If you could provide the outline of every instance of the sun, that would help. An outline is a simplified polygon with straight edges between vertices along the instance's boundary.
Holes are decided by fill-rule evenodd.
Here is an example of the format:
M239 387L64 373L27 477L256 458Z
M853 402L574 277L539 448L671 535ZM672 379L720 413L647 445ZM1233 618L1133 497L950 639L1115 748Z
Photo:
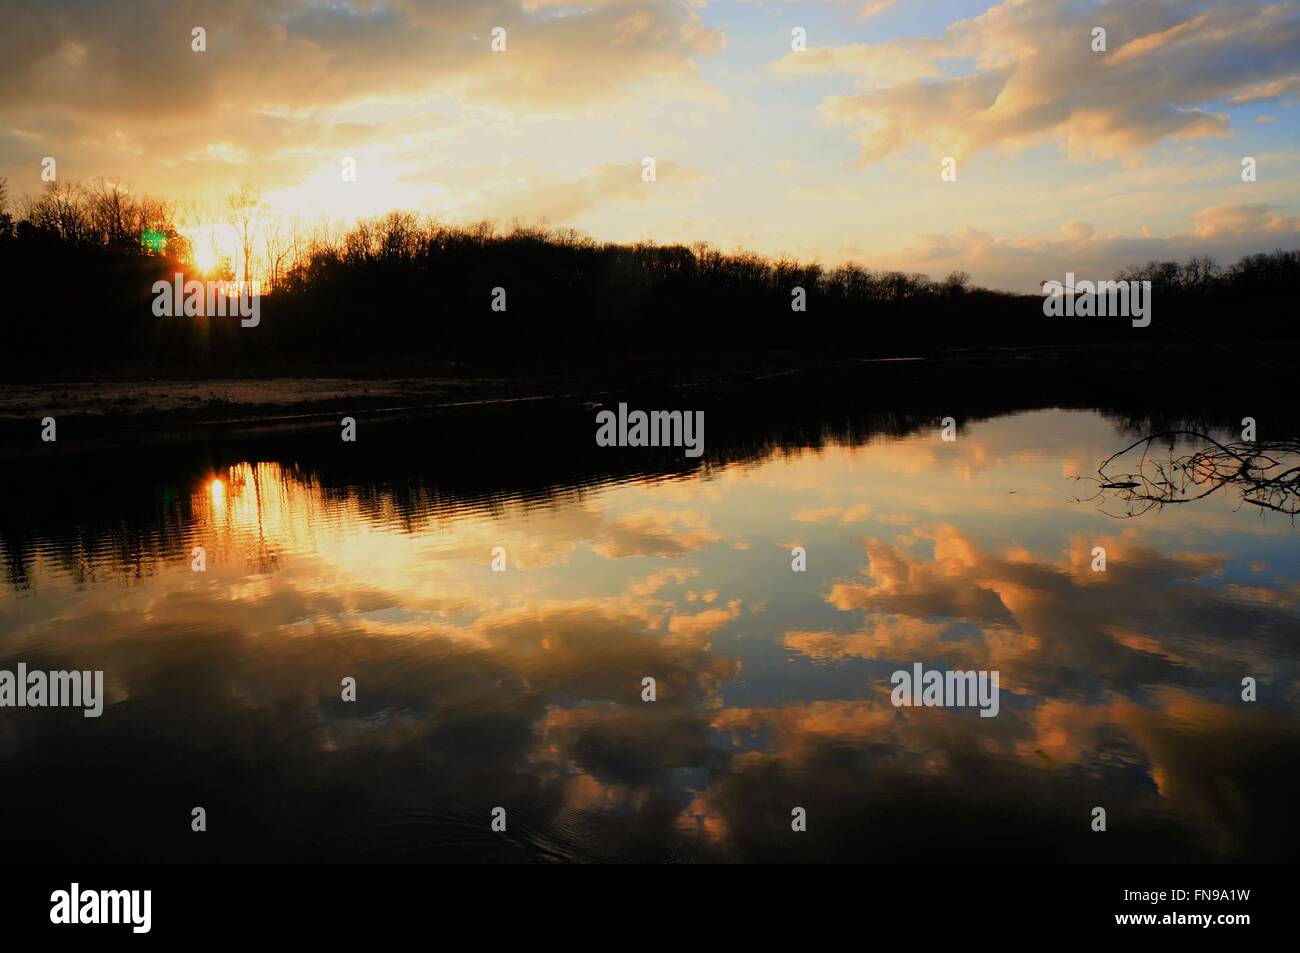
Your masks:
M193 257L195 266L202 272L210 273L217 267L219 260L216 251L211 245L195 245Z
M190 263L198 273L222 278L224 273L231 265L238 270L241 260L239 239L232 225L211 222L185 230L183 234L190 240Z

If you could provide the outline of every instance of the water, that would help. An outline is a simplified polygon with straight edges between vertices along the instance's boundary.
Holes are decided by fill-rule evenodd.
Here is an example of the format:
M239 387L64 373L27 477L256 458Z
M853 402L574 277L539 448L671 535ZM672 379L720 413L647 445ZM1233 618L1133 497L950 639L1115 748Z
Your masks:
M1296 851L1300 549L1292 520L1245 505L1233 490L1131 519L1080 479L1136 435L1100 412L1045 410L972 421L952 444L904 419L853 421L726 440L714 426L706 465L587 448L582 456L497 444L497 453L436 437L325 448L326 435L214 448L102 454L58 465L10 464L4 472L0 668L103 669L107 702L100 719L61 709L0 709L0 840L10 860L556 860L1177 861L1294 859ZM892 706L889 675L914 664L1000 672L1000 712ZM807 549L807 571L791 571L793 546ZM490 830L492 808L506 808L507 831ZM193 807L206 809L207 832L191 831ZM1258 701L1241 700L1246 676L1258 679ZM191 571L194 546L205 547L207 572ZM357 701L341 700L342 679L356 678ZM791 831L793 808L806 809L807 831ZM493 547L504 547L507 571L491 570ZM1106 809L1107 831L1092 831L1093 808ZM642 701L644 677L656 679L657 701ZM1106 549L1107 571L1094 572L1094 546ZM572 441L591 443L586 414Z

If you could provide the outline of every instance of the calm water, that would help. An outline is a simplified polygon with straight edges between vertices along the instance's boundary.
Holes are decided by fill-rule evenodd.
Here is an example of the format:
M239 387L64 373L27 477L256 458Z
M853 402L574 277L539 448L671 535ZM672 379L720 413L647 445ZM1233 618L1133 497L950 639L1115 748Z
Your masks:
M401 442L351 461L285 446L89 458L52 470L12 464L6 472L0 612L0 668L103 669L108 703L98 720L67 710L0 709L0 841L9 860L971 860L1294 860L1300 743L1300 534L1289 519L1245 505L1231 492L1127 520L1108 517L1078 480L1136 436L1097 412L1038 411L971 423L954 444L900 422L742 441L693 470L633 464L614 472L529 453L532 462L466 464L463 448ZM998 670L1000 714L892 706L889 674L919 661L928 667ZM1242 677L1258 678L1259 701L1241 701ZM208 832L190 832L192 807L207 809ZM192 547L206 547L207 572L191 571ZM489 830L495 806L507 808L507 832ZM792 547L807 549L807 572L791 571ZM1107 832L1090 830L1093 807L1107 809ZM807 832L791 832L793 807L806 808ZM357 679L357 702L340 699L342 678ZM1091 570L1094 546L1107 549L1107 572ZM641 701L644 677L657 679L657 702ZM505 547L507 571L491 571L492 548ZM531 477L520 470L550 467L575 471Z

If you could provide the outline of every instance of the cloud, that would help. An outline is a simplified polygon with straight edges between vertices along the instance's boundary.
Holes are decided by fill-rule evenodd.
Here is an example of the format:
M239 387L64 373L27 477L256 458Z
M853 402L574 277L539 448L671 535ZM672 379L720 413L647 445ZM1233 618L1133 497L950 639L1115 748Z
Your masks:
M722 539L722 535L708 529L709 518L705 515L689 511L667 512L656 510L643 510L618 516L603 526L601 534L592 542L591 549L610 559L639 555L678 557L690 551L704 548Z
M832 583L825 601L843 612L862 612L866 626L855 633L792 630L783 637L785 647L821 661L857 657L901 664L921 660L1002 671L1002 690L1026 695L1051 690L1057 695L1088 694L1092 683L1103 678L1116 691L1132 692L1153 681L1194 683L1206 679L1235 684L1246 671L1277 677L1277 637L1297 623L1286 593L1249 596L1213 584L1225 565L1222 557L1203 553L1167 555L1143 544L1135 533L1096 539L1074 538L1059 559L1041 559L1023 550L985 551L952 525L942 524L912 531L914 538L933 544L930 558L872 538L866 541L865 581L844 580ZM1091 570L1092 546L1106 548L1109 570L1100 574ZM1088 672L1088 677L1063 691L1057 680L1060 671Z
M1061 231L1066 241L1073 242L1081 242L1093 239L1097 235L1094 228L1089 222L1072 221L1062 224Z
M895 4L895 0L866 0L859 15L859 20L866 20L877 16L893 8Z
M138 0L129 18L108 5L81 0L19 5L8 18L0 52L9 67L0 103L12 107L39 98L41 105L85 113L92 108L111 117L304 107L404 93L417 94L439 83L464 82L471 96L509 105L578 103L627 91L625 83L645 77L688 74L691 56L713 52L723 47L723 34L704 25L689 5L671 0L583 5L558 18L511 0L457 0L437 2L401 0L382 5L327 4L297 0L212 0L180 6L163 0ZM495 54L489 46L493 27L507 28L507 50ZM191 50L191 30L198 25L207 30L205 53Z
M518 219L523 222L558 224L571 222L593 208L617 201L644 202L652 198L663 199L665 190L674 191L681 186L699 182L707 178L701 172L670 161L656 162L656 180L648 183L641 178L640 161L626 164L609 164L593 167L575 179L532 178L521 184L516 180L489 187L494 194L481 207L481 216L491 219L509 220Z
M964 862L1006 850L1006 857L1050 856L1066 841L1077 856L1113 857L1113 849L1073 832L1086 815L1070 805L1106 804L1109 812L1143 833L1135 856L1284 857L1289 846L1274 846L1275 837L1262 835L1261 814L1292 829L1287 797L1296 773L1269 750L1300 751L1300 732L1284 712L1221 705L1176 689L1160 689L1143 705L1123 698L1095 704L1048 700L983 721L935 709L911 709L903 716L884 699L815 701L768 707L719 710L712 726L745 753L733 758L729 772L699 796L692 810L721 832L732 856L753 860L789 858L790 837L771 821L776 805L802 805L820 825L836 833L810 849L809 859L846 859L866 853L888 862L916 855L916 830L926 830L926 856ZM819 779L815 791L808 789L808 777Z
M350 4L294 0L207 0L179 5L165 0L133 0L129 16L116 5L80 0L56 0L7 6L0 41L6 80L0 88L0 129L21 130L0 138L0 167L33 166L41 155L56 155L64 175L132 176L149 189L182 188L191 193L198 182L253 173L263 188L297 184L326 159L337 169L339 149L374 143L390 164L428 166L430 143L475 116L499 124L519 116L537 119L590 109L609 109L633 93L701 90L694 60L724 49L725 36L702 22L692 4L680 0L592 3L556 11L516 0L403 0ZM491 30L498 25L507 29L505 53L491 51ZM191 30L206 29L206 52L191 49ZM582 202L573 189L568 205ZM357 123L358 113L376 120Z
M857 44L845 46L814 46L804 51L790 53L771 65L771 69L776 75L801 76L834 73L852 73L861 85L869 87L883 87L916 80L940 77L941 68L937 61L946 58L945 51L930 42L889 44Z
M1061 0L1008 0L973 18L953 22L938 39L899 39L881 43L822 48L787 55L773 67L780 73L849 73L863 91L826 98L818 109L825 120L857 129L862 162L875 162L920 143L936 154L965 158L996 145L1019 151L1040 141L1055 141L1073 160L1123 158L1165 139L1221 137L1228 134L1228 116L1206 110L1211 103L1235 97L1277 96L1293 89L1300 44L1300 4L1243 2L1196 13L1188 4L1155 4L1130 0L1105 5L1104 16ZM1108 53L1091 50L1091 29L1100 16L1112 45Z
M1300 216L1277 214L1266 205L1231 204L1209 207L1195 214L1193 234L1198 238L1207 239L1269 235L1291 239L1300 234Z
M1240 104L1277 99L1289 94L1300 92L1300 73L1281 79L1253 85L1248 87L1235 95L1232 100L1233 103Z
M1300 218L1267 204L1231 203L1207 207L1193 213L1189 229L1158 238L1145 226L1140 236L1100 235L1090 221L1063 222L1058 237L1000 237L986 230L970 227L949 233L920 235L908 246L878 259L876 264L930 273L941 273L958 263L978 273L978 281L1028 292L1039 291L1037 282L1053 278L1060 280L1067 269L1090 279L1111 278L1123 268L1148 260L1184 260L1191 256L1210 255L1226 265L1263 248L1292 248L1300 246Z
M737 599L730 602L725 608L710 609L696 614L674 614L669 621L669 641L682 641L688 643L701 643L740 616L741 600Z
M844 523L856 523L866 521L872 513L872 508L870 504L862 503L847 508L839 507L828 507L813 509L802 509L795 512L790 519L796 522L819 522L836 521Z

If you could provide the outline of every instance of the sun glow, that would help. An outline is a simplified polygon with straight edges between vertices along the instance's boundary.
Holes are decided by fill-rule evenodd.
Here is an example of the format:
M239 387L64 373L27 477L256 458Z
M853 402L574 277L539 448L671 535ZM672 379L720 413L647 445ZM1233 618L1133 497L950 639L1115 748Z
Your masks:
M215 250L210 246L196 245L194 249L194 264L200 271L206 274L211 272L217 267L219 260Z
M224 270L223 266L228 264L232 270L237 270L242 260L238 239L233 227L226 224L211 224L193 228L185 231L185 237L189 239L191 250L191 263L201 274L212 277L223 277L217 273Z

